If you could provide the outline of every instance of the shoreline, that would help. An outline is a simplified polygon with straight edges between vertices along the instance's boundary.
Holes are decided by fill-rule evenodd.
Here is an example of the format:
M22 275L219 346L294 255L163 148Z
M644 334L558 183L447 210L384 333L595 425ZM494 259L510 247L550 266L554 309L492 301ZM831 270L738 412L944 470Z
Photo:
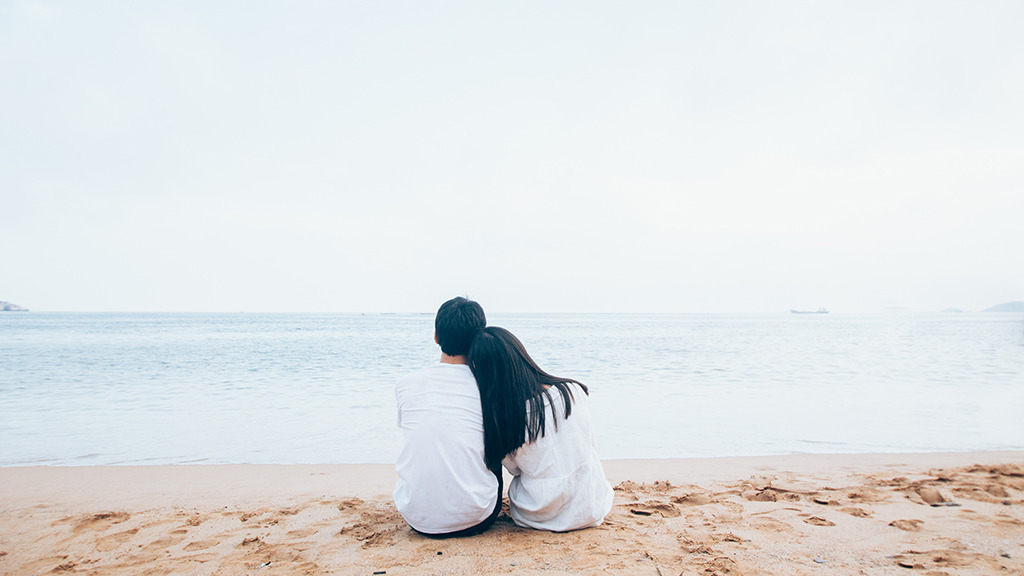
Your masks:
M888 574L902 566L932 574L1024 574L1024 451L898 454L796 455L683 459L604 460L606 476L616 489L614 509L601 527L561 535L518 528L503 514L492 530L471 539L431 540L411 531L395 510L390 495L396 476L391 464L288 465L46 466L0 468L0 575L84 572L98 576L141 573L208 574L389 574L608 574Z
M70 505L133 503L141 502L166 505L183 498L195 501L213 499L239 502L282 497L309 497L315 494L389 496L397 478L393 464L206 464L63 466L22 466L0 467L0 506L29 499L36 503L55 499ZM1024 450L1004 451L832 454L789 454L785 455L694 458L602 459L606 477L613 486L624 481L644 482L667 481L677 484L697 484L728 481L752 475L788 473L792 474L842 476L881 470L912 470L1024 461Z

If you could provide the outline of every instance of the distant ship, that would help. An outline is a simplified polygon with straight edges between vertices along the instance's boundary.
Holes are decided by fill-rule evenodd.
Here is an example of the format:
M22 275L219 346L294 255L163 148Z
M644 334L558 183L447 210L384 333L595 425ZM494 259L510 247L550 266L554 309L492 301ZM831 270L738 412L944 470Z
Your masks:
M815 311L810 311L790 309L792 314L827 314L830 312L823 307L821 307Z

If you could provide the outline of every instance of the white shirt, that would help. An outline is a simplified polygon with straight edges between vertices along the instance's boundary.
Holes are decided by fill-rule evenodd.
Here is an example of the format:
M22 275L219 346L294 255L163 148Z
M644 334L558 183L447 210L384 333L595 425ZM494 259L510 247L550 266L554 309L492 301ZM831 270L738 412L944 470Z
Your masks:
M518 526L561 532L599 525L611 509L614 493L604 474L595 446L587 393L570 383L573 399L571 416L565 420L564 400L556 388L549 389L554 405L554 419L545 399L545 435L532 443L526 444L505 458L503 464L514 477L509 487L510 515Z
M396 463L399 479L393 493L396 508L413 528L426 534L442 534L476 526L492 513L497 501L498 480L485 464L481 401L476 382L468 365L439 363L404 376L397 383L398 424L404 433L404 445Z

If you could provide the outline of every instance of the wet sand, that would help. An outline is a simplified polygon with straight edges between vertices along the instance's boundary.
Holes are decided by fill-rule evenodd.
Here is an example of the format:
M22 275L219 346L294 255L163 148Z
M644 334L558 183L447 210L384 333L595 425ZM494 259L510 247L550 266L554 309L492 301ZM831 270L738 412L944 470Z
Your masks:
M412 532L394 509L389 495L396 476L392 465L72 467L0 468L0 575L57 574L181 574L214 575L336 574L340 575L497 574L803 575L820 574L1024 575L1024 451L938 454L803 455L747 458L606 461L606 473L616 490L615 506L602 527L562 534L520 529L503 513L492 530L471 539L433 540Z

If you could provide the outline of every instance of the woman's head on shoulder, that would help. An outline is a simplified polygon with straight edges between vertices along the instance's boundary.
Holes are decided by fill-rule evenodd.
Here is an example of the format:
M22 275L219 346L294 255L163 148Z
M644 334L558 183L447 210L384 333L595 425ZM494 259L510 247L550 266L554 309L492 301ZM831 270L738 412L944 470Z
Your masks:
M556 377L542 370L530 356L521 341L507 329L491 325L476 332L467 359L479 388L484 415L485 447L489 467L499 465L502 458L527 442L532 442L544 435L547 427L545 403L550 407L554 428L558 427L557 418L567 418L571 415L573 396L570 385L576 385L587 394L587 387L573 379ZM565 411L556 416L552 396L553 391L562 397Z
M554 384L573 383L579 385L585 392L587 388L575 380L553 376L542 369L532 358L519 338L507 329L496 326L487 326L477 331L470 346L467 357L468 363L482 389L497 385L511 386L532 391L524 396L529 397Z
M478 330L475 334L469 349L469 356L476 358L478 362L490 362L498 360L503 356L517 355L520 350L525 354L525 349L517 337L505 328L494 326L488 326Z
M507 329L496 326L488 326L477 332L470 346L468 357L468 362L481 388L514 383L527 386L537 380L537 376L544 373L531 358L520 340Z

